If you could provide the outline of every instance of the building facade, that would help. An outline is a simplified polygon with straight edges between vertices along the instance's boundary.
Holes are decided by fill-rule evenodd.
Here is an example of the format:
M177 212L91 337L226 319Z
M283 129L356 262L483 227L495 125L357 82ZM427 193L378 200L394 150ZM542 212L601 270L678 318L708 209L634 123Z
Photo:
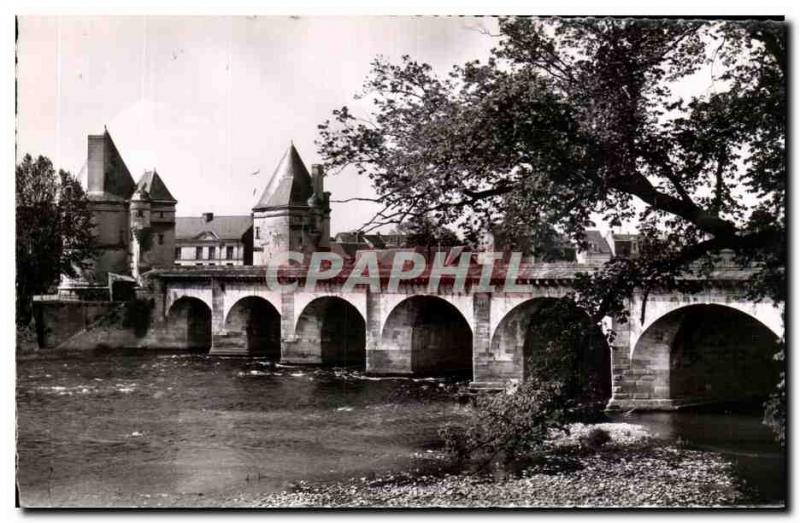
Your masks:
M177 217L176 222L176 242L173 254L175 266L230 266L253 265L253 220L251 216L217 216L209 212L199 217Z

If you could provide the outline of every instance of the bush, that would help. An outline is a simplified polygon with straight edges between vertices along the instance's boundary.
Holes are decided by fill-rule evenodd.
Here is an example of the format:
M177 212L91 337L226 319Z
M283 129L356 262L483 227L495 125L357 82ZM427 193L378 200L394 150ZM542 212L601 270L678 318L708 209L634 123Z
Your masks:
M597 327L577 311L571 298L550 301L531 315L528 328L536 330L526 338L535 341L526 349L530 356L526 363L528 379L519 385L497 394L483 393L476 401L474 417L465 425L448 425L440 431L446 449L455 460L461 463L472 461L482 468L498 460L507 465L521 458L530 458L541 452L551 431L561 429L568 423L596 418L598 410L603 410L605 398L600 399L603 387L598 385L592 373L596 371L587 361L586 355L598 350L608 350L604 340L598 340Z
M785 369L781 369L779 381L775 390L764 404L765 409L763 421L773 432L776 440L783 446L785 446L786 406L786 386ZM784 346L782 342L779 351L775 354L775 359L783 365L785 359L784 354Z
M528 457L541 451L551 429L559 429L568 421L569 412L562 393L562 385L556 381L544 382L532 379L515 388L496 394L484 393L477 398L475 409L476 413L467 425L447 425L440 431L447 452L460 463L472 461L483 467L498 460L507 465L523 456Z
M609 442L610 442L612 438L607 430L596 427L592 429L585 435L580 438L581 447L594 451L599 450Z

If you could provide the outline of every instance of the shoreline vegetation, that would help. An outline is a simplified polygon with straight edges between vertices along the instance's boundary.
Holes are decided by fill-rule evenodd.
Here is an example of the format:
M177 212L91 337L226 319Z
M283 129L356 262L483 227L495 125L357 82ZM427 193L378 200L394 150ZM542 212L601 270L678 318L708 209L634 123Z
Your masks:
M265 508L470 508L627 508L648 507L671 508L755 507L782 509L785 505L765 505L759 502L757 495L738 479L732 463L717 452L692 449L656 439L641 426L627 423L607 423L586 425L578 423L571 426L569 432L551 435L548 452L513 471L498 469L480 471L468 470L458 471L448 464L446 456L439 450L418 455L419 466L410 471L385 475L326 482L297 482L288 490L254 499L232 498L225 505ZM587 436L598 428L609 434L610 440L600 448L587 447Z

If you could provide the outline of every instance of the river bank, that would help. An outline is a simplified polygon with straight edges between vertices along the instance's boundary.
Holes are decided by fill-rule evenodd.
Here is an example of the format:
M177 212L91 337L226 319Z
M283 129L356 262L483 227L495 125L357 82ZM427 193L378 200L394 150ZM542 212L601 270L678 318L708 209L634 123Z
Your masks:
M249 501L242 498L230 500L233 504L245 502L259 507L422 508L496 507L503 508L626 508L643 507L676 508L765 506L762 499L737 477L733 464L721 454L691 449L652 439L637 425L618 424L617 430L611 430L613 440L606 447L597 451L582 448L574 436L560 437L552 442L553 447L545 458L512 476L496 473L460 473L448 471L447 466L436 469L432 461L445 461L442 455L428 457L428 466L415 471L375 478L355 478L345 481L322 483L298 483L289 490ZM633 437L624 437L625 432L634 432ZM613 424L603 424L606 430ZM431 471L420 474L426 467Z

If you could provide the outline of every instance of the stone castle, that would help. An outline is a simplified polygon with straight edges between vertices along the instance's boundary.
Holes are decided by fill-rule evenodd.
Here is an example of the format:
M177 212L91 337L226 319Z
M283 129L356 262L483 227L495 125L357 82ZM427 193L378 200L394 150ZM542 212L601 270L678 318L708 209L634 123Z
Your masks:
M168 268L186 259L181 250L196 249L195 264L214 265L217 260L220 265L266 265L275 253L290 250L307 252L330 249L330 217L329 194L323 190L323 170L315 164L310 175L293 144L286 151L249 216L215 217L207 212L202 219L176 218L175 209L177 202L156 170L146 171L136 183L107 130L103 134L88 136L87 162L78 176L87 192L94 219L98 253L80 273L80 278L63 278L59 287L60 296L102 296L106 289L113 296L115 285L135 285L147 270ZM176 222L178 231L189 231L176 241Z
M174 254L175 236L175 207L177 203L158 173L154 170L146 172L135 182L107 130L102 134L88 136L88 150L86 163L78 176L87 193L94 219L98 254L93 260L88 260L88 267L80 271L80 277L76 279L63 278L59 287L59 294L95 295L98 289L111 288L114 282L129 281L152 268L171 266Z

